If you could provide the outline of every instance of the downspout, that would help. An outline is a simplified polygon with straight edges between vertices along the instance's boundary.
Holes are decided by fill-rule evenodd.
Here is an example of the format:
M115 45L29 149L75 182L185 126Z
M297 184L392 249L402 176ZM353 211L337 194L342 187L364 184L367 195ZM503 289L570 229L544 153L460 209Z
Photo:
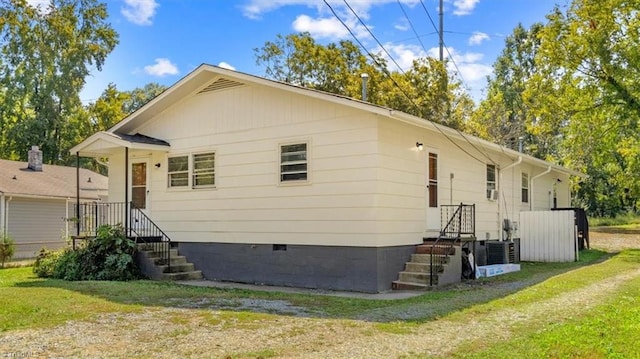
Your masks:
M80 237L80 159L79 152L80 151L76 152L76 206L75 204L76 210L76 236Z
M5 229L5 222L6 224L5 217L5 193L1 191L0 192L0 236L6 234Z
M518 156L518 159L514 162L507 166L503 169L499 169L499 179L498 177L499 183L500 195L498 201L499 221L498 225L499 237L501 241L504 241L504 230L502 229L502 225L504 218L503 209L500 203L502 198L504 198L504 194L502 191L503 175L504 171L512 168L522 163L523 159L522 156ZM512 201L514 200L512 195ZM505 201L505 206L507 205Z
M129 230L129 204L128 191L129 183L128 185L129 173L129 151L128 153L129 148L125 146L125 193L124 191L125 197L125 232L128 236L130 235Z
M68 240L69 238L69 204L71 200L68 196L65 203L65 217L66 221L65 230L65 240Z
M534 180L543 176L550 173L553 167L549 166L548 166L547 170L531 178L530 182L531 192L530 210L532 210L535 208L534 205L535 196L534 185Z

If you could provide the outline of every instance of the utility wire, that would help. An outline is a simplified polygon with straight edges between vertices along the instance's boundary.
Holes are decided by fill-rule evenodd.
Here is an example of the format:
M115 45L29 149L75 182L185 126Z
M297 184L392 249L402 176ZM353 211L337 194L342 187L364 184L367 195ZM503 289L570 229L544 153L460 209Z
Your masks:
M362 20L353 9L346 0L343 0L345 4L348 8L350 10L360 23L368 32L378 44L385 53L389 58L396 66L402 74L405 74L404 70L395 60L373 33L369 28Z
M330 10L332 13L340 22L351 35L354 39L367 54L385 74L409 101L419 112L420 108L415 102L396 81L386 67L379 63L376 57L366 48L349 27L337 14L331 5L325 0L323 0L325 4ZM482 163L486 163L470 153L457 143L436 124L434 122L428 121L434 128L448 139L449 141L463 152L477 161ZM466 137L462 136L469 143L475 148ZM462 133L458 130L460 134Z
M400 0L397 0L397 3L402 11L410 26L417 39L425 52L426 55L428 52L421 39L412 23L407 14Z

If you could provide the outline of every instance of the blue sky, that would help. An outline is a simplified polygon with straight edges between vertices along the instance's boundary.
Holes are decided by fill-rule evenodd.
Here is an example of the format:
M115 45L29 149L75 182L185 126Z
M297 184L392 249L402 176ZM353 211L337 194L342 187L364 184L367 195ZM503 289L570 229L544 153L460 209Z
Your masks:
M280 34L309 31L316 40L323 43L353 38L321 0L108 0L109 20L120 36L120 43L109 56L101 72L93 71L81 95L84 102L95 101L110 82L115 83L119 90L129 90L153 82L171 85L202 63L217 65L260 76L264 76L264 70L255 64L254 50ZM445 32L445 43L457 67L450 70L459 73L475 99L481 99L486 83L484 79L491 74L491 66L503 48L504 40L518 23L528 26L537 21L545 21L545 15L553 9L555 1L547 0L445 0L444 20ZM427 11L437 26L438 18L438 0L346 0L398 64L406 69L414 58L429 55L437 57L438 36L427 15ZM379 45L341 0L327 1L370 51L380 51ZM416 37L409 23L413 25L420 38ZM397 70L390 61L390 70Z

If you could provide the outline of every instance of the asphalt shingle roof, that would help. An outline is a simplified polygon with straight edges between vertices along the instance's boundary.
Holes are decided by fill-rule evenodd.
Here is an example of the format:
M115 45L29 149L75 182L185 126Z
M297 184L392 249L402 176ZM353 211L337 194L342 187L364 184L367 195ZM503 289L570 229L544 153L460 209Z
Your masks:
M24 162L0 159L0 191L7 195L20 196L36 196L62 198L76 198L76 167L71 167L43 164L43 171L34 171L28 168L28 163ZM80 168L80 197L86 200L97 200L102 196L106 196L108 192L108 178L95 172Z

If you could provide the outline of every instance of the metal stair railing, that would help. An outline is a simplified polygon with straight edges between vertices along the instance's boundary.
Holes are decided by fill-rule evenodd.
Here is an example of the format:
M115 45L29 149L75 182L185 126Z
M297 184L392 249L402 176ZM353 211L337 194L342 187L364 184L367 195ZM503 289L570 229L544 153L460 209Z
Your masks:
M103 225L123 225L127 237L142 243L148 248L160 254L160 264L167 264L169 272L171 264L170 261L171 238L163 231L140 209L135 207L133 203L117 202L88 202L86 203L80 203L75 205L75 217L71 221L75 221L76 231L76 236L72 236L74 249L76 239L87 239L94 238L97 232L97 228Z
M466 205L462 203L458 205L445 205L441 206L441 223L445 223L441 230L437 239L432 243L430 251L430 286L436 285L437 274L448 260L451 253L454 249L455 245L460 242L463 236L475 236L475 205Z

